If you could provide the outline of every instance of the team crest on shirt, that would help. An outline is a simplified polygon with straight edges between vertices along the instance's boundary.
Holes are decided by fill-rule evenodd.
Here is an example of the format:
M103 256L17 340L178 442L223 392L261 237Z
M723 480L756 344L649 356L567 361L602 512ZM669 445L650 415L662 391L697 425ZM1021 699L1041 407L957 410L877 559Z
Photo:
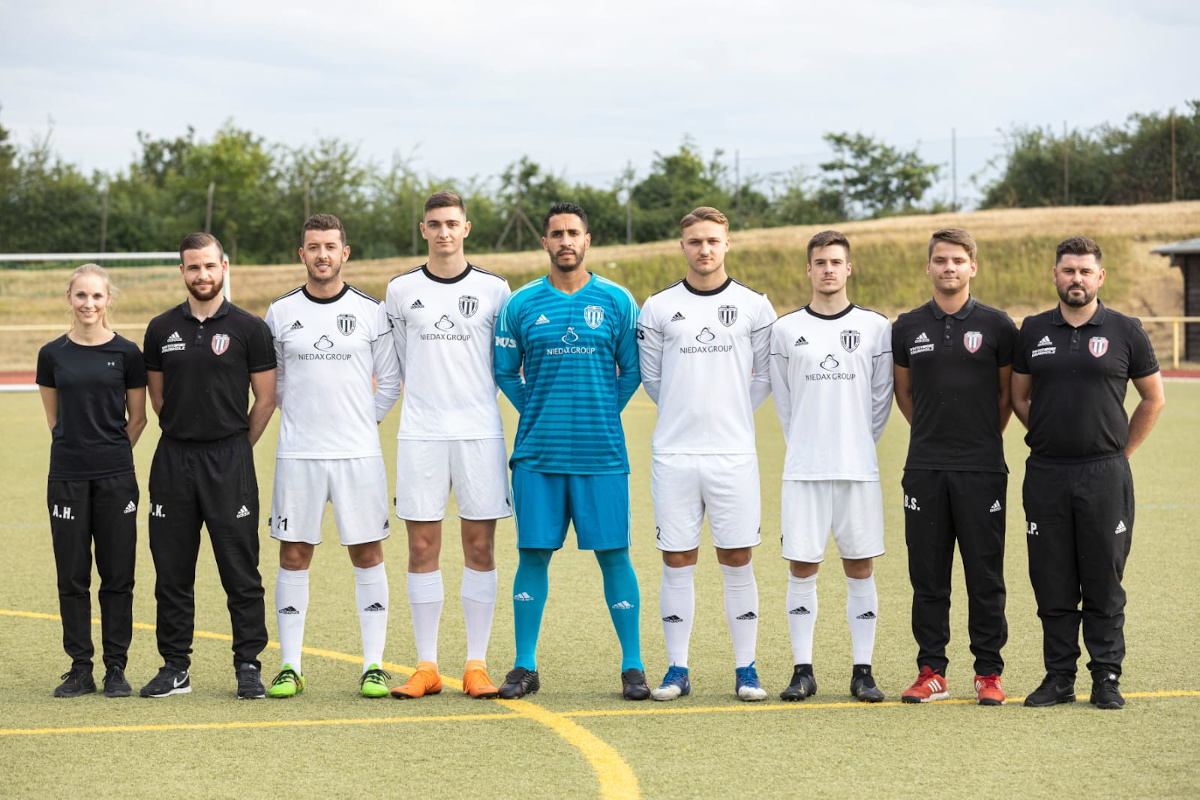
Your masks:
M213 334L211 341L211 348L214 353L219 356L226 352L230 343L230 339L229 335L223 333Z
M1108 346L1108 341L1106 337L1092 337L1089 342L1089 350L1093 356L1098 358L1102 356L1107 352Z
M351 314L339 314L336 321L339 332L343 335L348 336L352 334L355 330L357 321L355 315Z
M723 305L718 308L718 320L726 327L730 327L736 321L738 313L737 307L732 305Z
M604 309L600 306L590 305L585 307L584 312L584 319L587 325L592 329L596 329L603 323L604 317Z
M840 340L843 347L847 352L852 352L859 346L861 339L860 331L854 330L843 330L840 335Z
M478 308L479 302L477 297L465 295L458 298L458 308L460 312L464 317L469 318L475 314Z
M969 331L963 335L964 347L971 353L975 353L980 347L982 343L982 333L978 331Z

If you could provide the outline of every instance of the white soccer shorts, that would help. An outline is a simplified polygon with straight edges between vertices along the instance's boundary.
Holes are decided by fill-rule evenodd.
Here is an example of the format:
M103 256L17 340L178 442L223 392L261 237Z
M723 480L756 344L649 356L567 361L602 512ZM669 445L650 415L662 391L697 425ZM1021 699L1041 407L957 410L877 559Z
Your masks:
M804 481L783 480L781 524L782 532L782 555L786 560L810 563L822 563L831 531L841 557L845 559L862 559L880 556L884 553L883 505L880 483L876 481L848 481L844 480Z
M505 441L501 438L471 440L402 440L398 441L396 495L396 514L399 519L414 521L439 521L444 518L451 488L455 494L460 518L470 520L493 520L512 516L512 510Z
M271 536L281 541L321 544L321 529L327 500L332 503L341 545L355 545L381 541L390 535L386 472L383 457L379 456L345 459L308 459L280 458L276 460L270 527Z
M714 547L722 549L753 547L761 543L761 499L757 456L753 454L666 454L653 456L651 480L658 550L670 552L684 552L699 548L703 516L707 510Z

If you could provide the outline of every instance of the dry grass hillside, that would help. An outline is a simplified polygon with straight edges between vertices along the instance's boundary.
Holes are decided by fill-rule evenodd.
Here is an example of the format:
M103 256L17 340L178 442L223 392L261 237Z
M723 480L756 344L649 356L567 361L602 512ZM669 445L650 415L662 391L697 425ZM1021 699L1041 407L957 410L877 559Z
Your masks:
M844 223L836 227L850 237L856 271L851 288L852 300L893 315L925 300L929 289L923 270L928 235L938 228L954 226L968 228L980 243L980 272L972 289L981 300L1008 310L1014 319L1049 306L1056 300L1048 278L1056 241L1080 233L1096 239L1104 249L1108 280L1102 295L1113 305L1140 317L1182 315L1182 275L1149 250L1158 245L1200 235L1200 202L1133 206L1000 210L905 217ZM0 370L32 369L38 347L69 321L63 297L67 270L0 271L0 330L5 330L9 345L0 356ZM781 312L806 303L810 292L804 268L806 242L822 225L737 231L727 263L731 275L768 294ZM587 255L589 267L629 287L638 300L681 277L686 270L676 240L627 246L594 246ZM130 337L140 341L140 325L184 296L177 270L167 267L112 269L113 280L121 289L116 320ZM304 281L303 267L294 263L270 266L234 265L231 282L236 303L262 315L272 299ZM348 262L344 273L350 283L381 297L390 278L423 262L421 257ZM546 255L539 250L520 253L471 255L473 263L508 276L514 287L546 271ZM1170 356L1170 326L1149 325L1164 361Z

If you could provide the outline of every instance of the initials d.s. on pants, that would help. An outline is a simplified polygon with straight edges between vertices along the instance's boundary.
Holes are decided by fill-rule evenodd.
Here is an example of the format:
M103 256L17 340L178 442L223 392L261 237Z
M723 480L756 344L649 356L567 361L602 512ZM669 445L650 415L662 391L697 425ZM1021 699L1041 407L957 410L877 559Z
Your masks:
M1132 475L1124 454L1109 458L1081 463L1055 462L1029 457L1023 489L1030 574L1044 633L1044 657L1046 670L1075 675L1080 654L1079 631L1081 620L1084 643L1091 658L1086 667L1092 672L1103 670L1120 675L1125 649L1123 630L1126 595L1121 583L1133 533L1134 499Z
M156 570L157 632L158 649L165 663L182 670L189 666L194 629L194 589L201 525L207 526L232 625L234 664L259 664L258 656L267 644L263 585L259 571L259 496L251 446L244 433L214 442L184 442L161 438L153 460L149 480L149 541Z

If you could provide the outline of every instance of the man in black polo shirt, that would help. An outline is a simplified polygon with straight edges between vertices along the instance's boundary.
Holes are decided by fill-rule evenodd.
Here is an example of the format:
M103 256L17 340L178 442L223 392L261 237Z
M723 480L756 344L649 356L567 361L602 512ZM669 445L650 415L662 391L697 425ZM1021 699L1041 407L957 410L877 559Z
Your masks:
M1128 458L1147 437L1165 403L1159 367L1150 342L1139 321L1106 308L1096 296L1105 276L1097 243L1084 237L1072 237L1058 244L1053 279L1061 301L1055 309L1024 319L1013 361L1012 391L1014 411L1029 430L1025 440L1031 449L1023 490L1031 579L1042 624L1046 677L1024 702L1028 707L1073 702L1081 620L1093 680L1090 702L1107 710L1125 706L1118 684L1125 648L1123 633L1125 598L1121 582L1132 538L1135 504ZM1129 379L1141 398L1131 417L1125 416L1124 401Z
M918 678L900 697L907 704L948 698L946 646L950 638L949 615L955 541L960 549L968 595L970 648L974 656L976 698L980 705L1001 705L1006 699L999 680L1004 666L1000 652L1007 639L1003 569L1007 475L1001 434L1011 415L1010 373L1017 328L1007 314L976 301L970 294L970 279L977 273L976 243L967 231L955 228L936 231L930 239L927 270L933 289L932 301L899 317L893 328L894 387L898 406L912 427L903 481L906 537L910 578L913 587L912 628L918 647Z
M157 641L165 665L141 691L142 697L159 697L190 692L190 657L194 628L194 588L201 524L207 526L232 623L233 652L239 699L264 697L258 656L267 643L263 587L259 569L259 497L252 448L265 428L275 406L276 359L271 334L263 321L226 301L221 293L229 264L218 241L207 233L194 233L180 243L181 270L189 295L185 302L153 319L147 328L143 349L152 406L159 417L162 435L152 463L149 481L149 540L156 571ZM248 389L254 391L254 405L247 413Z

